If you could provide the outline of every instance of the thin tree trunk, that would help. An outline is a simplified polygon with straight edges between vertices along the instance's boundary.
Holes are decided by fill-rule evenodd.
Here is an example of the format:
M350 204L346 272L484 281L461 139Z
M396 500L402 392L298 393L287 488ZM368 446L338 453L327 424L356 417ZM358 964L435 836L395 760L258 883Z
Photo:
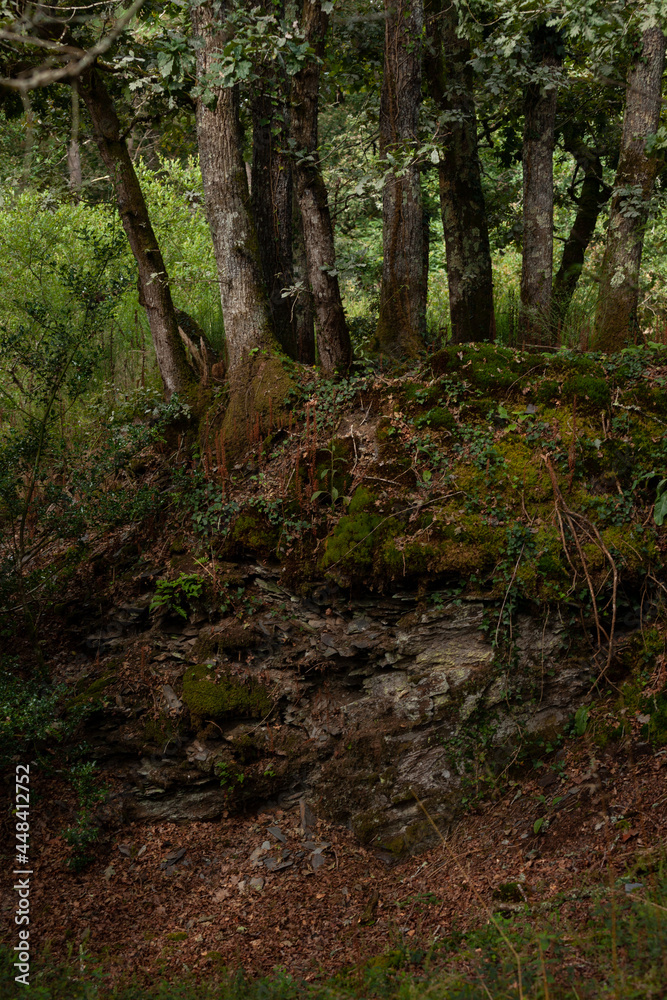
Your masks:
M620 350L628 339L636 339L639 290L639 278L645 226L658 165L658 158L646 153L647 138L657 131L660 116L662 79L665 62L665 36L658 26L653 26L644 31L641 52L630 69L626 91L626 101L619 162L615 180L597 303L593 341L594 349L605 351Z
M278 147L287 148L287 135L277 136L273 133L276 126L273 101L267 95L261 94L252 101L253 138L251 200L252 212L257 232L261 263L277 339L289 357L297 359L297 341L290 300L282 295L282 289L292 286L292 175L290 159Z
M550 318L553 269L553 152L555 144L555 127L557 103L556 80L547 90L537 82L527 86L524 104L523 163L523 244L521 286L521 310L520 325L522 338L525 343L545 343L551 340ZM555 75L562 61L555 51L559 41L557 34L546 27L537 42L543 51L541 66L549 68Z
M71 125L70 140L67 157L69 184L70 189L78 198L82 185L82 175L79 140L80 114L78 82L76 78L71 81Z
M301 213L295 191L293 186L292 212L293 224L293 284L300 287L298 293L289 300L295 331L297 347L297 358L302 364L315 365L315 350L314 303L308 280L308 268Z
M554 333L558 334L564 321L583 267L586 252L593 236L601 209L610 196L612 190L604 183L602 163L599 156L587 149L582 148L578 153L577 157L584 174L581 191L577 203L577 212L569 235L564 245L560 266L553 283L552 310Z
M440 153L439 180L441 210L446 253L452 339L454 343L492 340L495 334L492 269L486 208L482 186L473 85L470 43L457 34L458 21L455 7L440 0L433 0L428 9L428 33L431 45L424 61L431 96L439 108L450 120Z
M193 378L179 333L165 265L151 223L145 199L135 172L112 100L97 70L89 69L79 79L79 90L90 115L99 152L112 180L121 219L137 264L141 298L146 311L165 392L168 398L174 393L188 395L193 386Z
M200 97L197 101L197 134L206 208L217 265L230 372L248 360L252 351L277 348L268 299L264 284L259 248L252 213L245 166L241 151L238 91L236 87L224 88L212 87L214 98L210 106ZM219 30L214 26L210 3L191 8L194 31L200 42L197 51L197 74L201 81L215 70L216 50L220 42Z
M420 168L415 160L418 141L418 123L421 100L421 72L423 16L423 0L386 0L384 68L380 110L380 152L385 161L386 172L383 195L383 263L378 324L376 336L379 349L394 357L414 357L423 346L426 307L423 277L423 220L421 198Z
M309 282L312 291L317 329L317 346L320 364L325 372L347 369L351 359L351 343L344 313L335 263L335 248L327 192L322 173L318 148L318 112L320 63L313 59L293 79L292 90L291 135L297 148L294 169L297 196L302 218ZM303 0L302 23L306 37L320 60L323 55L328 19L321 6L321 0Z

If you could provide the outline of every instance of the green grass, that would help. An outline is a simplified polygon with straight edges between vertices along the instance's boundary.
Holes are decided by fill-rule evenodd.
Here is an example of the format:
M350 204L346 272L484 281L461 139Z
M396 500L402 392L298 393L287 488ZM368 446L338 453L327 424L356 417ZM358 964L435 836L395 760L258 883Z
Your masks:
M199 1000L352 1000L356 998L384 998L388 1000L591 1000L647 1000L664 997L667 980L667 880L662 874L644 879L645 885L636 895L625 892L625 880L619 880L613 887L602 885L581 892L579 897L588 899L586 917L581 921L570 908L580 904L570 896L542 905L533 897L533 911L504 916L495 913L483 927L466 933L453 933L430 944L427 950L404 944L317 984L308 984L278 970L273 976L253 980L240 973L223 971L216 982L198 982L186 975L177 982L156 982L152 985L130 984L111 990L105 983L104 968L96 967L84 949L69 966L34 962L30 987L14 984L10 948L0 949L0 995L7 1000Z

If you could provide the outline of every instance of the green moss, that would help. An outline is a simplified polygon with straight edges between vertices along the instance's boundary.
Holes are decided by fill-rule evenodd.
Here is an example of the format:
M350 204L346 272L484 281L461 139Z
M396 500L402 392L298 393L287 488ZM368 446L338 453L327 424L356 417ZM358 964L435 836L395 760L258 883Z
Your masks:
M115 678L115 674L111 673L96 680L87 686L71 700L70 705L82 705L88 703L92 700L96 700L109 686Z
M278 529L270 524L262 514L251 509L240 514L230 530L229 542L234 551L240 554L259 555L266 557L276 550L279 535Z
M166 935L166 940L171 941L182 941L188 939L188 934L185 932L173 932Z
M183 679L183 699L188 706L192 715L204 720L209 719L216 720L228 717L263 718L271 711L272 703L267 688L253 680L243 683L229 674L224 674L217 679L212 668L203 664L188 668Z
M574 375L564 382L562 392L562 398L570 403L577 396L577 406L580 411L594 413L598 413L609 408L611 401L611 395L609 386L605 379L585 375Z
M435 429L446 429L452 431L457 427L455 417L444 407L435 407L417 419L416 426L419 428L426 426Z
M368 510L373 507L377 498L376 494L361 485L355 491L348 507L348 514L354 515Z
M554 379L549 378L541 381L535 393L535 399L537 403L546 404L553 402L560 396L560 383Z
M369 572L372 568L374 548L378 541L375 535L383 519L381 515L361 511L343 516L327 540L325 552L320 562L320 569L326 569L336 565L345 570L353 570L357 573Z

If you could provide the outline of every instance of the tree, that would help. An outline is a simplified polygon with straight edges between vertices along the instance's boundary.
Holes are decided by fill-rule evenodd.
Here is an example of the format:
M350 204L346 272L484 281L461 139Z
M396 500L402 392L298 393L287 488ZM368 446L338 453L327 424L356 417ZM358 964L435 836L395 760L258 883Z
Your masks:
M553 261L553 154L555 143L558 71L562 61L562 44L560 32L545 22L532 28L531 37L531 54L536 66L534 78L526 88L524 104L524 124L522 158L523 168L523 244L521 286L521 331L524 342L539 343L550 336L550 320Z
M84 70L79 80L79 91L89 112L98 149L112 180L121 219L137 265L141 299L146 310L159 368L167 398L174 393L188 395L193 386L193 375L187 361L172 301L167 272L151 222L144 196L132 163L113 102L99 72L93 68Z
M560 265L553 283L552 306L553 335L557 337L564 321L584 265L585 255L595 231L600 212L611 194L611 188L604 181L602 161L598 151L592 149L583 142L570 149L576 161L576 171L583 174L581 189L576 201L576 215L564 245ZM571 187L575 187L576 173Z
M422 0L385 0L386 19L384 68L380 112L380 152L386 163L383 197L383 264L380 294L380 308L376 337L379 348L390 356L413 357L421 350L425 328L425 290L422 277L423 259L423 224L420 171L417 160L419 111L421 102L423 7Z
M251 106L252 126L251 210L257 231L259 251L276 337L288 356L298 359L298 346L291 302L282 290L293 286L292 199L293 189L291 161L287 152L288 141L284 104L276 116L275 99L269 92L255 95Z
M425 70L431 96L441 115L443 136L438 165L440 201L446 252L452 342L457 343L494 339L493 282L486 210L481 179L470 41L460 35L456 7L441 0L433 0L427 9L427 45L425 55Z
M230 372L250 358L251 352L265 349L274 350L277 346L263 276L258 243L252 213L245 165L241 151L238 86L221 87L217 82L219 75L217 52L222 44L221 24L214 19L212 2L192 7L193 29L197 45L197 74L199 86L196 115L199 152L207 215L217 264Z
M221 86L220 54L229 35L225 31L224 8L209 1L190 8L197 55L198 94L196 104L198 145L206 208L217 265L228 358L229 400L222 427L228 448L239 450L255 431L257 420L264 430L280 410L290 385L281 361L266 290L241 145L238 85Z
M657 132L661 107L661 87L665 61L665 35L659 26L653 23L645 29L627 78L626 101L619 161L615 179L605 251L602 264L593 338L593 345L597 350L610 351L621 349L627 340L636 338L639 289L639 276L645 226L658 165L658 158L650 153L647 141Z
M335 261L335 247L327 191L322 174L318 144L318 114L320 67L328 25L328 14L324 11L321 0L304 0L301 26L314 54L294 77L292 85L291 138L294 148L294 168L297 198L301 214L309 284L312 291L317 331L317 348L321 367L327 372L347 369L351 359L351 344L343 307Z

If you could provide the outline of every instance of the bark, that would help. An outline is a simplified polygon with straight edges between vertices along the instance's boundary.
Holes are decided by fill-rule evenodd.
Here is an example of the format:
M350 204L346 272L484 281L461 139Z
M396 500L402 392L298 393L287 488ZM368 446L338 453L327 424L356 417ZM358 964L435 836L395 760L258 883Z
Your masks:
M78 197L82 184L82 176L80 152L79 137L80 115L78 82L75 78L71 83L71 124L70 141L67 156L69 183L70 190Z
M627 340L636 338L640 270L645 226L659 161L646 153L647 138L656 132L660 118L662 77L665 63L665 36L658 26L652 26L643 33L641 53L629 70L619 162L615 180L596 310L593 345L596 350L611 351L622 349Z
M582 187L577 203L577 211L571 230L565 243L559 269L553 282L552 309L554 333L557 337L564 321L583 267L586 252L593 236L601 209L610 196L611 190L604 181L602 164L599 155L582 146L575 154L578 161L578 165L584 172Z
M482 186L473 85L470 43L457 35L457 10L441 0L435 0L429 7L428 34L430 44L424 63L432 99L446 118L448 131L440 151L439 176L440 199L446 254L452 337L454 343L493 340L495 332L492 271L486 208Z
M230 373L248 360L253 352L277 349L269 303L263 279L261 258L253 219L245 165L241 151L241 136L239 122L239 101L237 88L213 88L214 100L210 106L198 97L196 112L198 143L206 209L217 265ZM191 8L194 32L198 39L197 58L197 76L201 81L215 69L216 49L220 41L220 33L213 23L210 3Z
M293 286L292 261L292 173L290 159L282 150L287 148L287 135L276 129L274 102L267 94L259 94L252 102L253 137L251 199L252 212L257 232L263 274L268 296L276 336L284 351L292 358L298 358L297 339L290 299L282 295L283 289Z
M309 285L312 291L317 329L317 348L321 367L327 372L347 369L351 359L350 337L344 313L335 263L334 239L326 187L323 178L318 148L318 112L320 65L316 59L306 64L293 79L292 90L291 135L295 143L296 155L294 170L297 197L302 219ZM304 0L302 21L306 37L319 59L323 56L328 19L321 6L321 0Z
M550 318L553 270L553 157L557 100L557 89L555 83L547 89L536 82L527 87L524 103L523 162L523 244L521 286L521 306L520 327L524 343L548 343L551 338ZM548 29L543 29L541 36L533 45L542 48L541 66L556 72L562 60L557 53L558 35Z
M112 100L97 69L89 69L79 78L79 92L85 103L92 121L95 139L101 156L111 178L122 223L137 264L140 296L145 307L165 392L168 398L174 393L188 396L193 385L193 380L179 332L170 291L168 275L150 219L145 199L135 172Z
M422 273L423 249L423 223L421 197L420 170L415 158L418 141L418 123L421 98L421 39L423 27L423 0L385 0L385 49L380 111L380 154L385 158L387 171L383 190L383 265L380 295L380 310L376 337L379 349L393 357L414 357L423 346L426 306ZM391 168L390 158L398 160L398 169Z
M314 308L313 296L308 283L308 268L301 213L295 192L293 188L292 210L293 228L293 266L292 270L294 285L299 287L298 293L289 300L297 345L297 358L302 364L314 365L316 360L315 343Z

